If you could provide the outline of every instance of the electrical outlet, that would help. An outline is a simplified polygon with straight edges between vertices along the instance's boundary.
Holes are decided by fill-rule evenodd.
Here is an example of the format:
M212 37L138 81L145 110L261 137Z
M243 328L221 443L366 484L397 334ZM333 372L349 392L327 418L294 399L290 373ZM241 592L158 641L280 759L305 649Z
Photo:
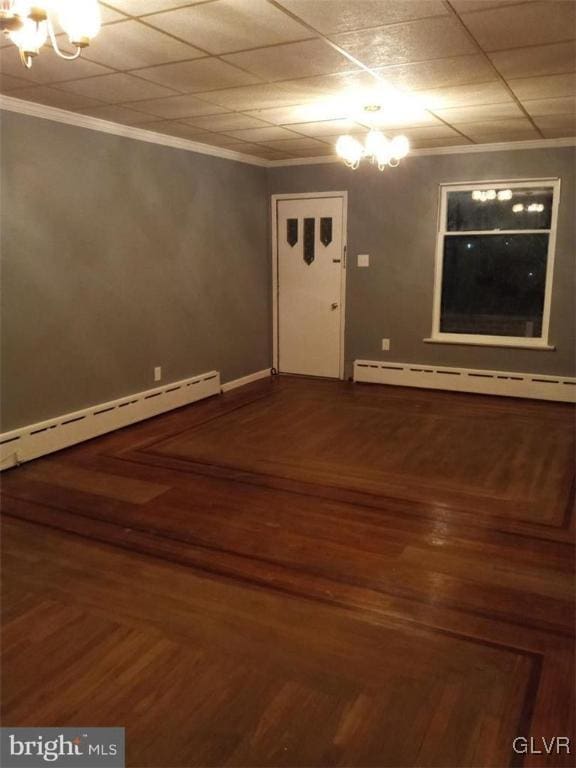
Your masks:
M390 349L390 339L386 338L382 339L382 350L385 351L389 351Z
M357 257L357 266L360 267L369 267L369 254L358 254Z
M159 366L154 368L154 381L157 382L161 381L162 377L162 368Z

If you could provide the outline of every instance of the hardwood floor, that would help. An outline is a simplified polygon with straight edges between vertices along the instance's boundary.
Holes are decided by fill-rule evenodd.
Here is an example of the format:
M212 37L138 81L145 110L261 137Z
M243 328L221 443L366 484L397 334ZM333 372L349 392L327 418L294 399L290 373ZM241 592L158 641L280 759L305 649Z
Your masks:
M574 516L574 408L561 404L280 377L257 383L11 470L3 474L3 724L8 725L125 725L129 766L508 766L568 766L574 763ZM572 736L572 754L515 755L511 745L516 736L533 736L542 752L542 737Z

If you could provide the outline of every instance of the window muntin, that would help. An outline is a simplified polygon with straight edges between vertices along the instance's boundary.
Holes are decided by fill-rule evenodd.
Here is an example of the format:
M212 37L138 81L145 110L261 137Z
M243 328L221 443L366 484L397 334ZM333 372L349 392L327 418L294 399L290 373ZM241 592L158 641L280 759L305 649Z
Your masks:
M500 182L495 184L445 185L442 190L437 258L432 340L515 346L547 346L555 226L560 182L547 180L538 182Z

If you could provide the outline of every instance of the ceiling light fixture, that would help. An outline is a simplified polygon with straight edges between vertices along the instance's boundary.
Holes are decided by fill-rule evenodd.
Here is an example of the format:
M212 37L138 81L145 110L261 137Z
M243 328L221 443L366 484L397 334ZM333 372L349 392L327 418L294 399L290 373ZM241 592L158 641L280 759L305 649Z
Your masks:
M408 140L404 135L399 135L390 140L380 131L373 129L367 134L364 144L349 135L340 136L336 145L336 151L339 157L343 159L346 165L353 169L357 168L363 158L367 158L382 171L387 167L397 167L402 159L409 153L410 145Z
M30 70L34 59L49 37L55 51L62 59L73 60L78 58L83 50L99 32L101 23L100 10L97 0L0 0L0 29L19 49L21 61ZM54 19L59 21L59 25L68 36L70 42L76 49L75 53L69 54L60 50L54 28Z

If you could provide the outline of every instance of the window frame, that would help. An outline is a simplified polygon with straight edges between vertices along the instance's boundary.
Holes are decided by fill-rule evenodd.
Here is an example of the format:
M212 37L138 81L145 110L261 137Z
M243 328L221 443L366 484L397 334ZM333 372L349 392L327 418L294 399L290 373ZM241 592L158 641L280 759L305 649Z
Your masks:
M434 284L432 330L430 338L423 339L427 342L537 349L551 350L556 347L549 345L549 325L551 308L558 212L560 193L560 178L523 179L471 182L441 183L440 188L437 225ZM445 237L468 235L496 235L533 234L549 234L543 311L542 316L542 332L540 337L527 337L448 333L440 331L441 311L441 302ZM543 186L552 187L553 193L550 229L524 230L493 230L447 231L447 219L448 193L453 192L494 189L499 187L511 189Z

